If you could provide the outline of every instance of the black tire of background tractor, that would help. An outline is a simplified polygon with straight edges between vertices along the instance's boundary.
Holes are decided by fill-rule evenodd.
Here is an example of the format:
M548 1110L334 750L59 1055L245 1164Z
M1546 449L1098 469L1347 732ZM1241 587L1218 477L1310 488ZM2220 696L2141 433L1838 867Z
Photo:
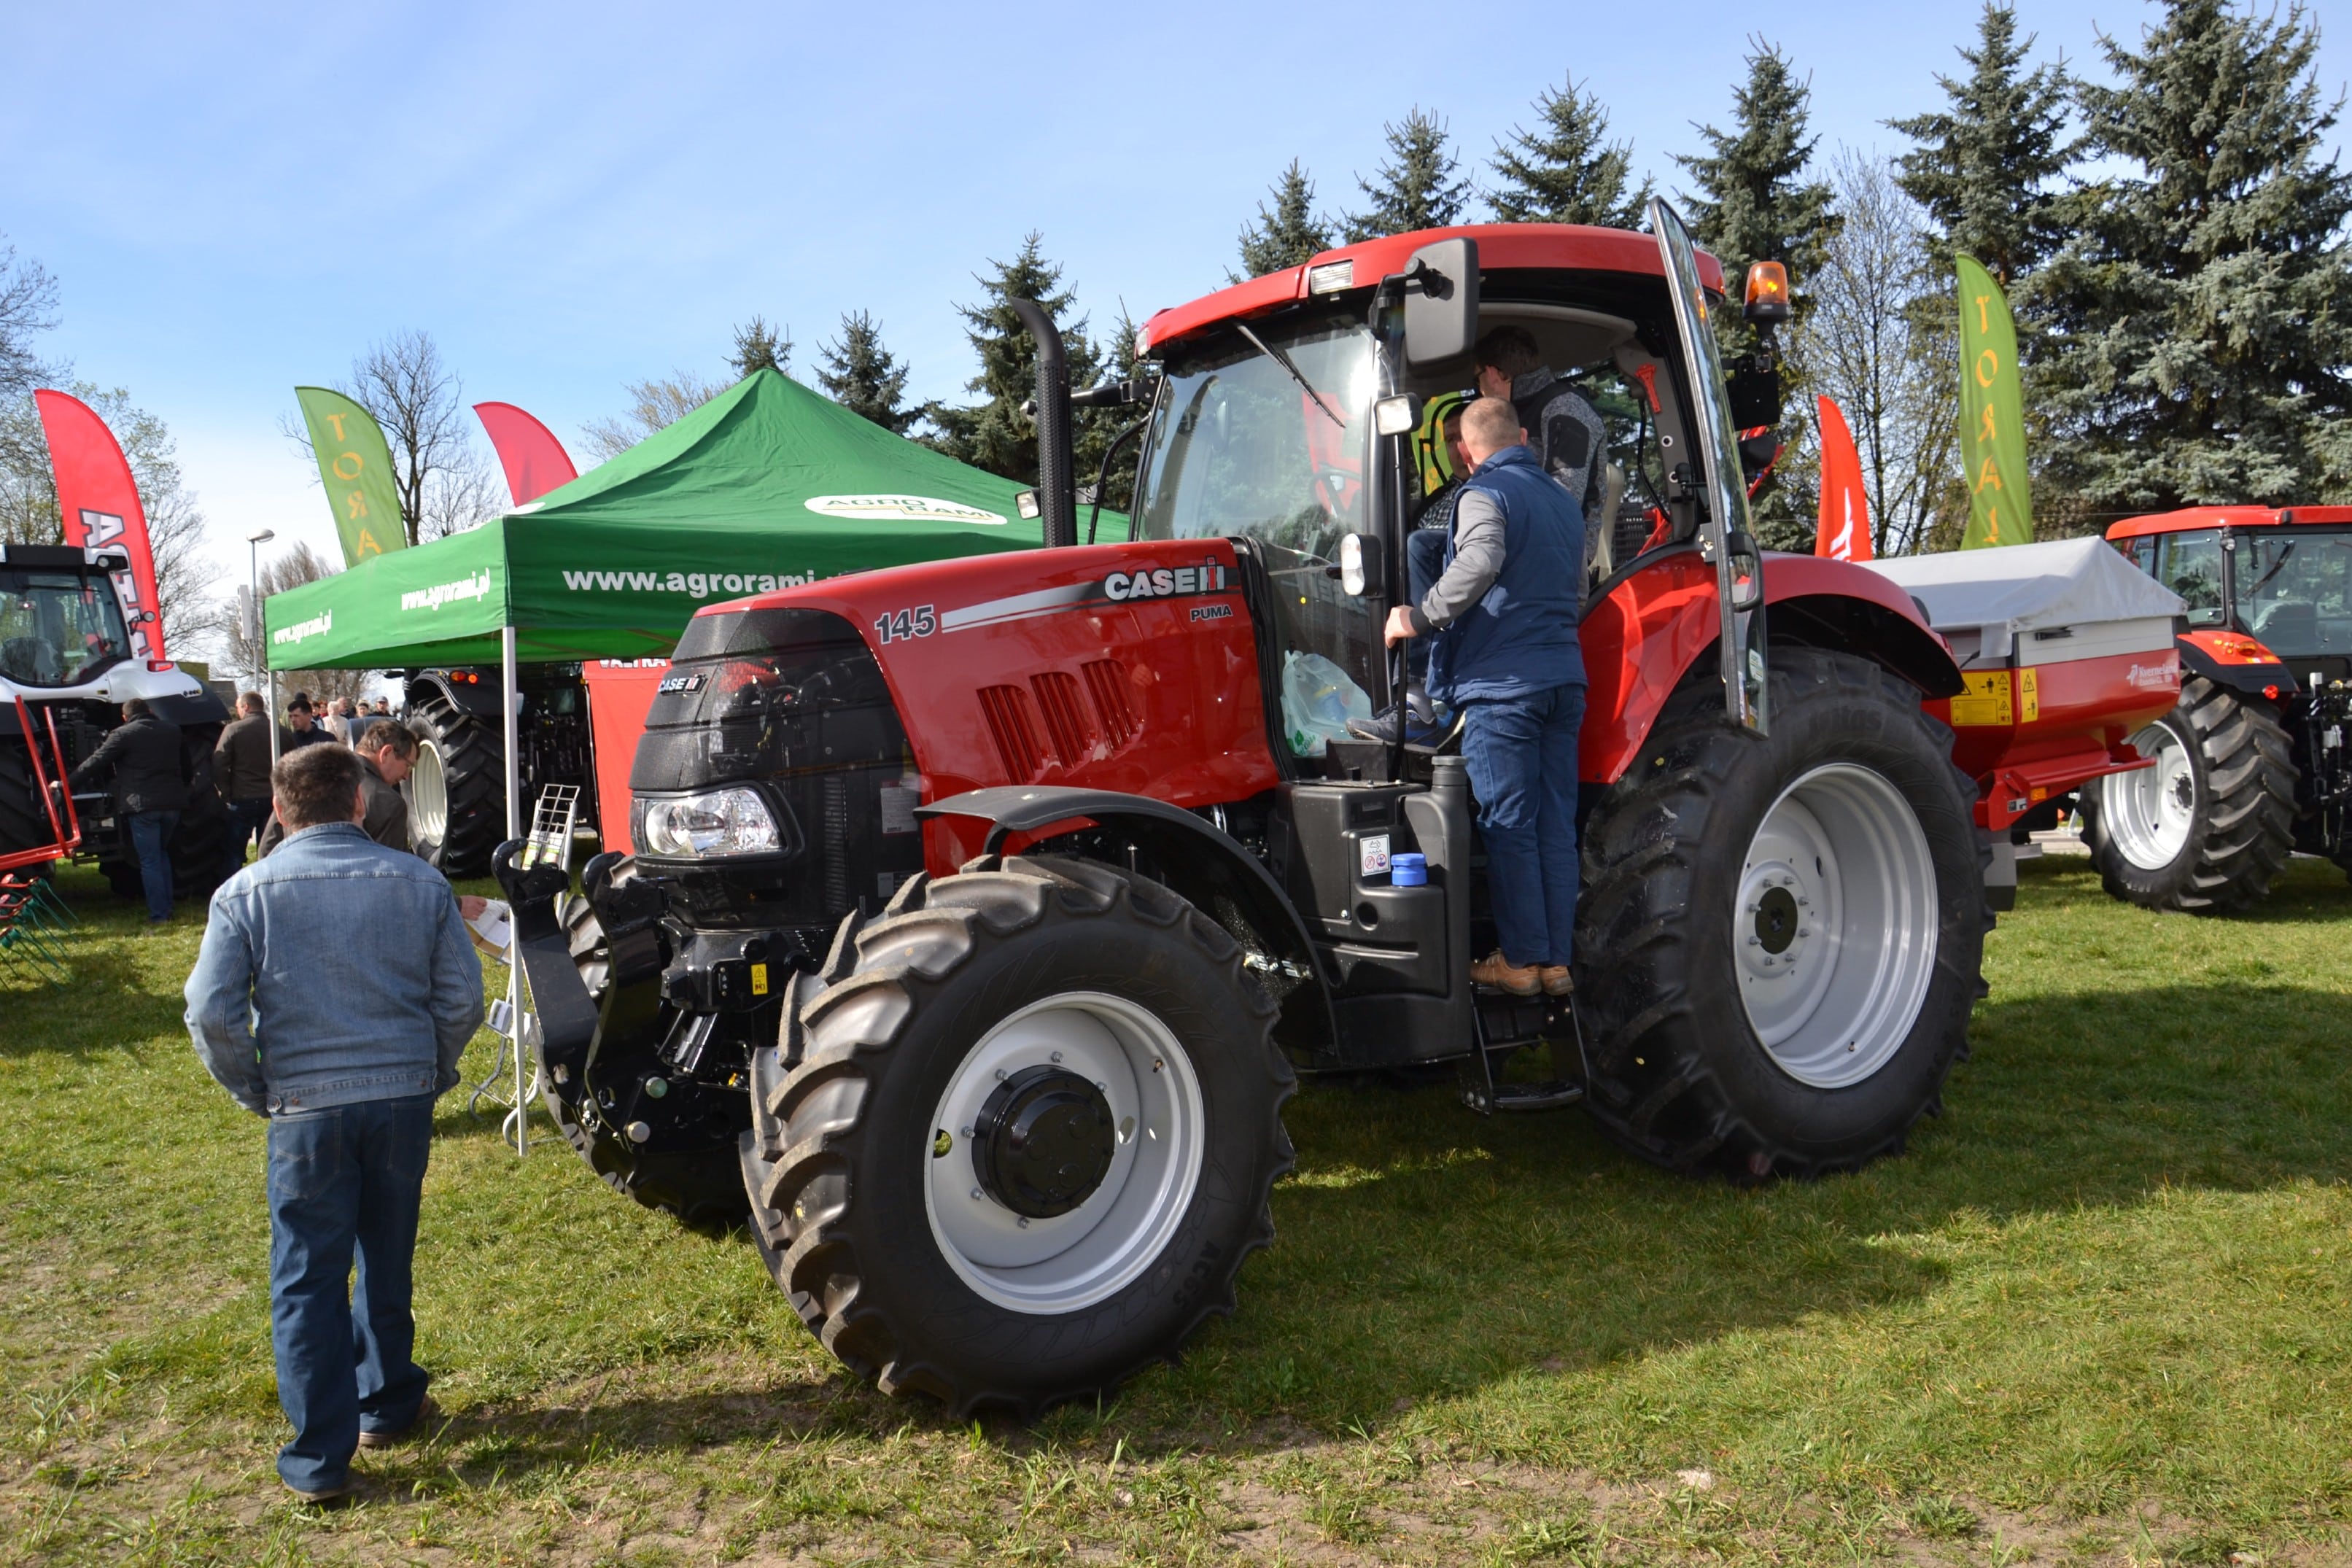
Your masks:
M918 1388L940 1399L958 1420L982 1406L1007 1407L1024 1420L1060 1402L1105 1395L1154 1363L1171 1362L1205 1319L1234 1310L1234 1277L1246 1256L1273 1241L1269 1190L1293 1160L1279 1112L1297 1079L1270 1034L1278 1009L1244 972L1237 942L1176 894L1092 862L1042 857L982 862L950 879L910 878L875 922L845 920L822 972L794 976L780 1047L754 1053L752 1126L742 1158L761 1254L806 1324L844 1364L892 1394ZM968 1287L943 1257L925 1207L932 1114L950 1077L993 1023L1037 999L1077 991L1105 992L1149 1009L1179 1037L1195 1065L1205 1110L1205 1152L1198 1187L1154 1265L1108 1299L1062 1315L1029 1314L996 1305Z
M23 737L0 735L0 855L56 841Z
M444 694L436 691L409 705L406 717L423 721L428 733L420 739L437 749L448 807L446 831L437 838L426 839L417 827L413 798L411 814L413 846L418 855L453 879L487 875L491 852L504 837L502 734L489 721L463 711Z
M643 1153L600 1121L585 1125L554 1092L543 1062L541 1066L541 1105L572 1146L607 1185L642 1205L668 1215L688 1228L714 1235L741 1224L749 1205L732 1149L722 1148L707 1157L679 1152ZM567 894L559 910L573 963L592 998L601 1003L606 982L607 958L601 924L587 899Z
M2110 896L2150 909L2209 914L2234 912L2264 897L2292 853L2297 779L2290 737L2273 713L2214 682L2193 674L2184 678L2180 700L2158 723L2172 731L2188 753L2196 797L2188 839L2171 864L2151 870L2132 864L2103 825L2104 783L2084 789L2081 801L2091 859Z
M1966 1058L1969 1014L1984 991L1982 942L1993 921L1982 881L1991 851L1973 823L1974 787L1950 762L1950 731L1923 713L1917 689L1859 657L1784 646L1772 651L1769 736L1759 738L1727 722L1717 682L1697 679L1671 699L1635 761L1590 818L1583 839L1584 881L1576 945L1579 996L1589 1036L1589 1109L1610 1138L1644 1159L1675 1170L1717 1169L1738 1181L1820 1175L1897 1152L1920 1116L1939 1113L1941 1087L1954 1061ZM1854 763L1876 772L1901 794L1923 830L1935 870L1938 952L1910 1032L1872 1075L1844 1089L1814 1088L1781 1070L1759 1040L1739 995L1733 919L1747 847L1784 788L1819 765Z

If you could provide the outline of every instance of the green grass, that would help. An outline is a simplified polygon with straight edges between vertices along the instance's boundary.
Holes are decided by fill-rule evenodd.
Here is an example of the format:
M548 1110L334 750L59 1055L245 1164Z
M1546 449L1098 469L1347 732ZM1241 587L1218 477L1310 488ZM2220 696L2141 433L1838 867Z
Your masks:
M1280 1242L1244 1272L1241 1311L1106 1409L1064 1409L1033 1429L947 1424L935 1405L888 1401L844 1377L799 1327L743 1240L691 1237L609 1194L549 1133L519 1163L457 1093L444 1100L419 1258L421 1349L449 1422L430 1443L362 1460L363 1500L334 1512L292 1505L274 1484L279 1420L268 1358L261 1129L203 1076L177 1021L196 927L152 939L85 873L64 881L90 926L72 942L73 987L0 991L0 1563L550 1562L1751 1563L2307 1563L2352 1561L2352 890L2332 868L2299 861L2258 915L2220 921L2155 916L2107 901L2079 859L2026 865L2020 908L1994 936L1973 1055L1906 1155L1853 1177L1749 1191L1666 1177L1611 1151L1577 1112L1479 1122L1443 1089L1323 1084L1292 1104L1299 1172L1275 1194Z

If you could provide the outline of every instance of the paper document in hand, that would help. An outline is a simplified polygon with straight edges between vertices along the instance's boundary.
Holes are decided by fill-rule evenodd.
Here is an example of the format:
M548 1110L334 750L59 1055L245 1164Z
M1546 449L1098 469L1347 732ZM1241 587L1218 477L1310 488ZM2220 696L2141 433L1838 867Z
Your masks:
M475 945L486 954L501 962L507 961L512 929L509 906L502 900L488 900L481 912L466 922Z

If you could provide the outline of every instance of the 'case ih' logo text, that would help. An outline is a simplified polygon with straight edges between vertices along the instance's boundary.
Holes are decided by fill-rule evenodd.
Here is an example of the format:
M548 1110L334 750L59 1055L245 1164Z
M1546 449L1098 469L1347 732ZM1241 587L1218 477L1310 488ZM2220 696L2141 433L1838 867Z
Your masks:
M1222 592L1226 586L1223 568L1213 561L1195 566L1153 569L1131 574L1114 572L1103 580L1103 592L1109 600L1121 601Z

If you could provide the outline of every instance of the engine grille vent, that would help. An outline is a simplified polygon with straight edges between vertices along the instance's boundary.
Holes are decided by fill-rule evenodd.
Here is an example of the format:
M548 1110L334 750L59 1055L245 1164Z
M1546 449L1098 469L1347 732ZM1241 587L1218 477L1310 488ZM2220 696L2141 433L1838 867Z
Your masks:
M1100 659L1085 664L1082 670L1095 710L1113 750L1133 740L1140 729L1128 696L1129 674L1122 663L1115 659Z
M1031 682L1055 757L1067 769L1090 759L1096 747L1087 719L1077 680L1067 673L1050 671L1037 675Z
M1029 782L1040 776L1045 764L1045 754L1037 738L1037 726L1031 715L1029 695L1018 686L992 686L981 689L979 696L982 712L1008 778L1016 783Z

